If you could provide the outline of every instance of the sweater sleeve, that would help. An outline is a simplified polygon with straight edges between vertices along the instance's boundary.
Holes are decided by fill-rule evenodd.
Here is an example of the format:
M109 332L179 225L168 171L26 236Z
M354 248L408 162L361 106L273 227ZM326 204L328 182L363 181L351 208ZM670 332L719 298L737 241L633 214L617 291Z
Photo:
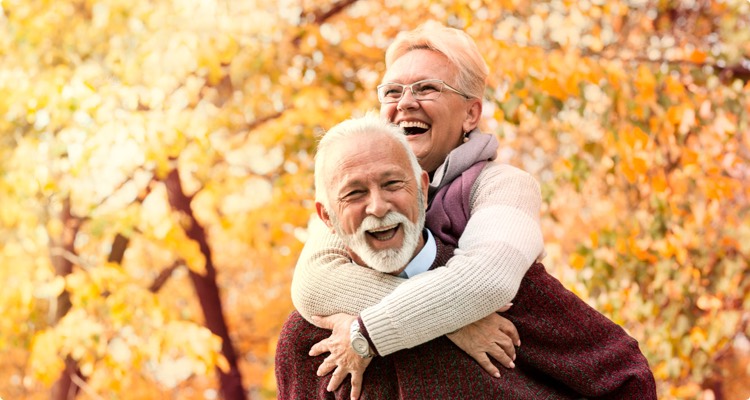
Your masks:
M495 312L514 298L524 274L532 264L543 252L543 240L539 219L541 195L538 183L529 174L511 166L491 162L477 178L471 193L471 214L454 256L445 266L449 268L439 268L422 274L403 283L381 301L363 310L361 316L380 355L386 355L405 348L410 348L455 330Z

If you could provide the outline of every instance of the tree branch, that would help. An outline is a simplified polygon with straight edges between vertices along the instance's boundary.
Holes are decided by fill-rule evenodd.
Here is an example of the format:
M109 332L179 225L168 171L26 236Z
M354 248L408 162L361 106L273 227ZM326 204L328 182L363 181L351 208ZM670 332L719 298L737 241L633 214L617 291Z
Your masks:
M294 107L286 107L280 111L270 115L263 117L257 119L247 125L248 132L265 123L275 119L279 118L287 111Z
M300 15L301 24L309 23L317 25L321 25L329 19L338 14L358 0L341 0L331 5L327 10L322 9L318 9L308 12L302 12ZM292 39L292 44L296 47L298 47L301 40L305 33L305 31L303 30Z
M118 232L113 240L109 256L107 261L113 263L121 264L123 259L125 250L126 250L129 243L129 238L125 236Z
M158 292L164 285L172 275L173 272L179 267L184 264L184 260L177 260L169 267L161 271L157 277L152 283L148 289L153 293Z
M346 8L358 0L341 0L329 6L331 7L327 11L322 9L317 9L311 12L303 12L301 15L301 20L304 21L311 18L311 23L318 25L320 25L332 17L341 12Z

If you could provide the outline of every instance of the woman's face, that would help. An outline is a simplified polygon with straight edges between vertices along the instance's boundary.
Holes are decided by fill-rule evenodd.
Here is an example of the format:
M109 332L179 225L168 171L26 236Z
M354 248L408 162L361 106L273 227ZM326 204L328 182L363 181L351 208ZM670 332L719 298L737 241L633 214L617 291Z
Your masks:
M381 105L381 115L405 129L409 143L423 169L432 173L442 164L449 152L461 144L464 132L468 132L476 126L481 109L481 101L477 99L468 99L448 89L443 89L441 96L435 100L416 101L407 88L399 102ZM456 83L456 69L443 54L425 49L411 50L397 59L385 73L382 82L408 84L427 79L439 79L454 87Z

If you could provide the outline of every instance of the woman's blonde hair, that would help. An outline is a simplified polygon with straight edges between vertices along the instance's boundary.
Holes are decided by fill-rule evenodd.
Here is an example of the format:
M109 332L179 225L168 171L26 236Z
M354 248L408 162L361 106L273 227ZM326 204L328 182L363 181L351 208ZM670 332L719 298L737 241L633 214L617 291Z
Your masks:
M448 84L454 84L456 88L473 98L482 99L484 92L489 69L474 41L469 35L458 29L447 27L435 21L429 21L412 30L399 33L394 41L388 48L385 57L387 69L399 58L412 50L423 49L435 51L444 55L455 67L458 75L456 81Z

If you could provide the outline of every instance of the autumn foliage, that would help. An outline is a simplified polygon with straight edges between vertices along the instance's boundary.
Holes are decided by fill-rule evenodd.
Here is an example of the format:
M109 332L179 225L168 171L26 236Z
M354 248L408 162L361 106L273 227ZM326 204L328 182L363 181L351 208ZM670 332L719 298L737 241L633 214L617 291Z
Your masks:
M302 0L263 1L127 0L1 0L0 5L0 280L0 352L0 397L7 398L219 398L274 398L273 351L280 325L291 310L289 283L313 207L312 164L317 134L346 118L378 107L374 91L384 70L383 51L395 34L430 18L466 30L476 41L491 69L483 125L501 139L500 159L532 172L542 184L548 269L569 288L636 337L656 376L660 399L747 399L750 303L750 5L749 1L563 0L528 2L509 0L404 1Z

